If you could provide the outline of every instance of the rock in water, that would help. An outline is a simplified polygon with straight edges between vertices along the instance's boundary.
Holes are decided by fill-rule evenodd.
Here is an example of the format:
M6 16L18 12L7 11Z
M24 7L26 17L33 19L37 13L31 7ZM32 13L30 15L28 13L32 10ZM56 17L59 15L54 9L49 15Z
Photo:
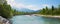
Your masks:
M10 24L10 21L0 16L0 24Z

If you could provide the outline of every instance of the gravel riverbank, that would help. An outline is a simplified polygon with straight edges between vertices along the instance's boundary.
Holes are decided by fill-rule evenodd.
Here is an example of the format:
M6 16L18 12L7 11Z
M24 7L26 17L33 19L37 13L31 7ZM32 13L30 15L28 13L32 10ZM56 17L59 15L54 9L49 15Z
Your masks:
M44 15L38 14L34 14L32 15L39 16L45 17L54 18L60 18L60 15Z

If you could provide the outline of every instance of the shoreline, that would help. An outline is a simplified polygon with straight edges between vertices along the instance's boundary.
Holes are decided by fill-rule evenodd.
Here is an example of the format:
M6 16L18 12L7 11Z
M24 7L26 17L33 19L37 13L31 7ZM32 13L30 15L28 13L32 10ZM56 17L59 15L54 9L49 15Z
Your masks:
M44 15L38 14L34 14L35 16L39 16L51 18L60 18L60 15Z

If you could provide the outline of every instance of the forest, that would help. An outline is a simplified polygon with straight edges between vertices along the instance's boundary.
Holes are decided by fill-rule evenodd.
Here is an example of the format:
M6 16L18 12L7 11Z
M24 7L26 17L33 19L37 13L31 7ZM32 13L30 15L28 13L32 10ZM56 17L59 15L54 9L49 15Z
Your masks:
M50 8L46 6L46 7L39 11L41 12L38 13L45 15L60 15L60 5L59 5L56 7L55 8L52 4L52 7Z

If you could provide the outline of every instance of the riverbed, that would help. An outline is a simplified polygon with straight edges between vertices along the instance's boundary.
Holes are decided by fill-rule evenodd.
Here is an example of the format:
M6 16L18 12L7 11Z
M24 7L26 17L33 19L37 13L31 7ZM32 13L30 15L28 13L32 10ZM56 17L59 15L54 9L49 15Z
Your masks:
M9 20L13 21L12 22L12 24L60 24L60 19L58 18L47 18L40 16L28 15L19 15L15 16Z

